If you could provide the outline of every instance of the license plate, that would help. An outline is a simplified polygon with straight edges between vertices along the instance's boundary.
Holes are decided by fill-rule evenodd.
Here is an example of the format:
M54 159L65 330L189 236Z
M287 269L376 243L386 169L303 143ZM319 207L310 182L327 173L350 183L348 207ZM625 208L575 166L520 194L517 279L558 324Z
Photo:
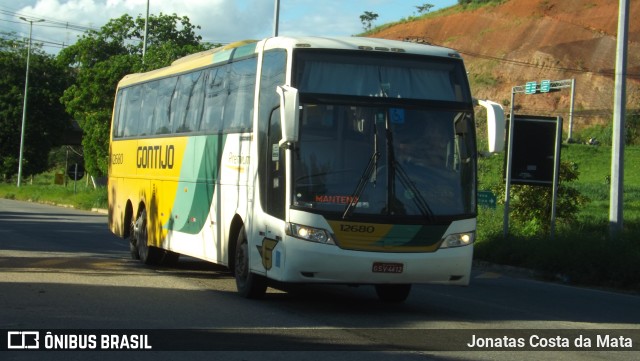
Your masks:
M372 268L372 272L377 273L394 273L398 274L403 272L404 266L402 263L392 263L378 262L374 262Z

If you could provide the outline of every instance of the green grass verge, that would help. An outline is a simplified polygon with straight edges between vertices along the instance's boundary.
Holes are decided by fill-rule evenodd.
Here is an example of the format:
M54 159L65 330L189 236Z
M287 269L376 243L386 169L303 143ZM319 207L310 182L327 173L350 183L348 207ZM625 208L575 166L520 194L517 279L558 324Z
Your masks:
M67 185L58 185L54 184L54 173L47 173L33 177L33 181L23 181L18 188L15 183L0 183L0 198L36 202L71 207L84 210L90 210L96 208L103 209L107 209L107 192L105 187L94 189L92 185L88 184L85 179L75 182L69 181Z

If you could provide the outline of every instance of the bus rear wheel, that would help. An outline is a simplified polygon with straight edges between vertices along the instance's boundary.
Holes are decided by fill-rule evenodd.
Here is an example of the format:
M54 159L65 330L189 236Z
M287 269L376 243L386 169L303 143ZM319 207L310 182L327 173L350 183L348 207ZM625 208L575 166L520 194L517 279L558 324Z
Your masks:
M401 303L405 301L408 297L410 293L412 285L410 284L376 284L375 288L378 298L384 302L391 303Z
M137 248L138 253L138 257L145 265L159 265L162 260L163 256L162 250L156 247L148 245L148 236L147 223L146 210L143 210L134 225L133 236L135 239L135 248Z
M136 236L136 223L135 221L131 221L130 225L129 240L129 247L131 259L138 260L140 259Z
M244 297L253 299L261 297L266 293L267 283L266 277L252 273L249 266L249 252L248 243L244 227L242 227L237 238L237 242L235 256L235 265L234 270L237 289L239 294Z

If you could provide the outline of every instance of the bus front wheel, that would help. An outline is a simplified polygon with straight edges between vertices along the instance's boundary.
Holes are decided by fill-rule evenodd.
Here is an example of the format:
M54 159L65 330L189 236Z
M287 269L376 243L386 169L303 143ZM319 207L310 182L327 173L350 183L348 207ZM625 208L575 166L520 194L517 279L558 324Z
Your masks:
M235 255L235 267L234 267L237 290L240 295L246 298L260 298L265 294L267 286L267 281L265 277L260 275L255 274L250 271L249 262L249 250L248 243L244 227L242 227L237 238L237 243Z
M384 302L393 303L401 303L405 301L408 297L410 293L411 289L411 284L376 284L375 287L376 292L380 300Z

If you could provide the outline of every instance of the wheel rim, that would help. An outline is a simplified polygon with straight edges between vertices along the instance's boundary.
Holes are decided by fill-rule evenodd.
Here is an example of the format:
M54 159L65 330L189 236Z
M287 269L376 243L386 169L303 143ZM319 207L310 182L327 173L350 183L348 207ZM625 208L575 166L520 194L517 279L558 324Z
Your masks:
M139 223L137 228L138 228L136 237L137 241L137 246L140 258L141 260L146 260L149 252L147 242L146 216L146 212L144 210L140 216L137 222Z
M129 244L130 254L132 259L137 260L141 257L139 257L139 252L137 244L136 236L136 232L135 221L131 221L130 223L129 238Z

